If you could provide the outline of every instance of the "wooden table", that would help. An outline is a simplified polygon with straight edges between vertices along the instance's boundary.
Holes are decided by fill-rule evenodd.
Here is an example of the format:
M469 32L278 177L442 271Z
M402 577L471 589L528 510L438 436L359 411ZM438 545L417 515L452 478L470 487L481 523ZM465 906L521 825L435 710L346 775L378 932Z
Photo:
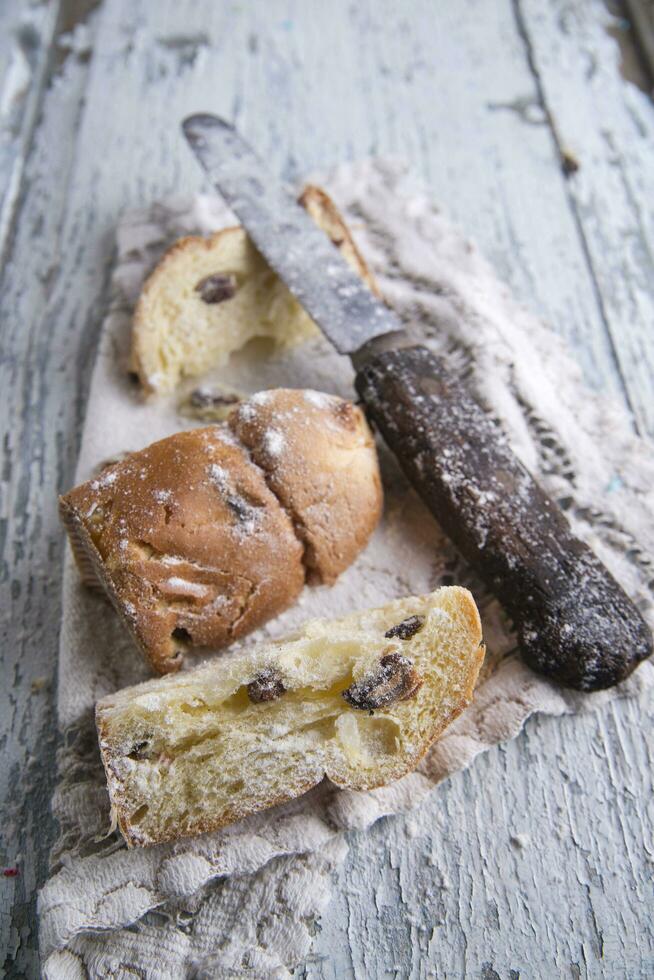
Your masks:
M178 121L189 111L209 108L233 118L280 174L290 178L368 154L391 154L407 160L449 212L476 240L515 292L573 345L590 385L628 403L640 431L654 429L654 112L626 22L612 17L598 0L163 0L2 0L0 7L0 196L2 379L0 385L3 461L0 507L2 658L2 859L20 875L0 878L1 930L7 976L38 977L34 895L46 874L55 750L54 692L63 540L56 513L56 494L71 484L99 323L105 302L115 220L122 208L201 185L199 171L179 136ZM301 975L308 977L651 977L654 973L652 926L652 707L623 701L593 715L559 720L533 719L519 739L484 756L441 788L411 817L382 820L367 834L355 836L331 906L317 924L313 955ZM648 0L632 0L646 23Z

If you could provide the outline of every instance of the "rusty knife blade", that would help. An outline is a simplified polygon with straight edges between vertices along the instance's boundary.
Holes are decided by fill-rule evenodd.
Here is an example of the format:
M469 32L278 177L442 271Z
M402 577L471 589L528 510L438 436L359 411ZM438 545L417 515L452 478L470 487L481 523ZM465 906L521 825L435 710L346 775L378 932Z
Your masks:
M258 250L340 353L351 354L376 337L403 330L403 326L397 315L376 298L283 184L270 173L263 162L230 123L212 114L196 114L185 119L182 125L184 134L210 181L238 218Z

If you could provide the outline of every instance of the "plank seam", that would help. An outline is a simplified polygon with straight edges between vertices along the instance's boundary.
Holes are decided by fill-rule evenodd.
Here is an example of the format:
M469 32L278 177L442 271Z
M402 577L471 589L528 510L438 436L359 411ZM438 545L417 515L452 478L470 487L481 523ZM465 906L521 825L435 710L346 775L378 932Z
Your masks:
M650 0L624 0L624 7L633 32L636 43L635 47L641 63L646 72L650 82L654 82L654 7Z
M522 10L522 0L510 0L518 34L524 46L527 64L533 77L537 96L549 128L561 164L561 178L564 184L564 192L577 233L597 304L600 317L606 333L624 398L637 434L642 435L641 428L622 367L617 347L594 266L588 241L575 197L571 191L565 171L566 163L569 157L547 100L544 87L537 64L534 50Z
M47 35L43 38L42 43L45 53L36 66L35 81L32 91L26 101L23 122L17 140L17 151L4 197L0 204L0 268L4 265L8 255L25 182L26 169L45 94L52 72L54 61L54 51L61 11L61 0L58 0L48 21Z

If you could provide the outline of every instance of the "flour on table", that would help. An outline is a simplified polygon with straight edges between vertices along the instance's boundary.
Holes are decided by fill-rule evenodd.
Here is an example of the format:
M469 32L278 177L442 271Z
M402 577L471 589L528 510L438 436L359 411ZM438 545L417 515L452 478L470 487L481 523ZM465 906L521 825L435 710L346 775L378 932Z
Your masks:
M310 953L312 924L329 899L334 871L346 856L345 830L363 831L381 816L412 811L442 778L468 765L480 751L516 736L531 713L561 714L593 709L617 697L635 696L654 681L654 668L647 662L620 688L588 696L560 689L530 671L514 654L514 640L497 604L455 552L401 474L392 456L380 447L386 497L384 516L368 547L333 587L306 588L296 604L252 637L281 636L312 616L334 616L454 582L470 586L479 604L489 653L473 704L432 748L417 771L392 785L368 793L341 791L326 783L301 798L204 837L128 852L116 832L106 836L110 810L93 727L93 704L101 697L149 675L107 601L81 588L69 555L64 572L64 605L59 666L58 711L64 738L53 807L61 825L52 859L52 875L39 895L40 937L45 977L140 975L147 978L220 977L248 969L251 976L284 976ZM575 531L595 549L652 623L654 579L654 459L649 444L635 437L621 408L583 389L579 370L559 337L516 303L477 250L424 195L407 186L405 174L381 161L342 167L324 184L352 223L358 243L388 299L422 339L470 381L480 400L501 423L513 449L561 504ZM125 374L131 312L144 278L172 240L186 234L207 234L232 222L219 199L199 197L164 201L123 216L118 229L112 305L105 322L92 381L77 475L78 482L97 475L99 463L193 425L177 408L194 386L190 383L175 396L143 404ZM330 393L352 398L352 367L320 337L274 356L253 344L201 383L248 394L278 386L307 388L307 401L320 406ZM265 435L267 453L283 453L283 440L273 427ZM223 474L214 469L206 476L225 492ZM189 586L171 567L170 588ZM516 847L528 846L526 833L514 836Z

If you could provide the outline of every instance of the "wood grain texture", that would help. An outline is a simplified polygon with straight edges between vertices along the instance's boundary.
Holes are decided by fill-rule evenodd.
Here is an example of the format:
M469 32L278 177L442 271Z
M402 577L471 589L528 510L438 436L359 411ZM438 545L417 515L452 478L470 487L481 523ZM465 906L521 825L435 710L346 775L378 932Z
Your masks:
M642 427L652 427L651 155L652 105L620 76L603 5L592 0L453 0L446 4L381 0L275 0L254 4L205 0L106 0L98 10L67 0L27 5L8 0L0 8L0 78L6 90L6 62L27 14L40 24L21 125L9 155L1 157L0 186L10 218L0 300L4 451L0 506L2 644L3 858L20 866L20 877L0 880L6 975L38 977L33 894L46 872L54 730L53 697L62 547L54 495L71 484L89 373L105 296L114 224L120 210L172 191L200 189L199 171L176 131L182 115L207 108L231 117L279 173L290 178L372 152L402 156L478 243L518 295L573 344L590 384L629 401ZM306 977L647 977L654 972L652 929L652 754L650 706L624 702L595 715L560 720L534 719L520 739L477 760L473 769L450 780L414 815L380 822L369 834L352 837L349 860L336 881L334 901L318 925L313 957L302 972ZM83 19L82 50L66 53L55 41ZM569 179L561 171L561 147L574 152L582 168Z
M535 0L515 0L517 22L522 33L541 102L554 125L558 149L571 151L580 168L566 183L569 204L595 288L598 304L611 342L628 401L642 432L654 428L654 333L642 330L641 324L654 322L654 209L644 203L654 199L654 169L651 156L654 139L654 118L651 98L633 85L625 84L620 73L618 47L607 32L610 17L591 3L556 0L545 5Z

